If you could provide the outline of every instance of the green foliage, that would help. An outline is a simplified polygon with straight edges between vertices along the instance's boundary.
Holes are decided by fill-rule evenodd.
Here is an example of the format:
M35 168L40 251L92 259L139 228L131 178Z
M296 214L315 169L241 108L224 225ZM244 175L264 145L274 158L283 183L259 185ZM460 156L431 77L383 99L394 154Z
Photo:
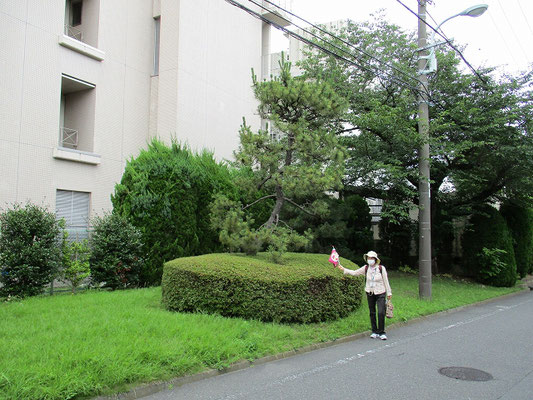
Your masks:
M257 197L249 199L251 203L267 201L271 204L270 214L266 220L254 221L259 225L268 228L280 224L280 216L287 203L302 211L309 212L317 211L307 204L299 204L301 200L316 196L324 191L338 189L343 175L345 150L339 142L335 132L340 129L338 124L331 123L345 110L346 102L325 81L304 79L292 76L290 72L290 64L283 58L280 64L281 70L280 76L269 81L259 82L253 77L254 93L260 104L258 109L261 117L270 121L273 127L272 132L261 130L254 133L244 120L240 133L240 147L235 153L236 166L249 172L250 179L240 188L245 193L255 192Z
M307 247L312 237L308 230L302 235L290 229L277 226L269 228L263 227L253 228L254 220L249 217L245 217L245 213L242 209L240 203L229 199L225 196L219 193L215 198L210 207L211 215L211 222L213 227L219 230L219 241L231 252L243 251L248 255L256 255L261 249L265 247L274 262L281 263L284 254L289 250L295 251Z
M503 273L507 267L507 263L504 259L508 257L507 251L495 248L490 249L483 247L478 255L477 255L480 261L484 268L480 271L481 280L485 281L489 281L495 278L499 275Z
M370 209L367 202L358 195L347 195L338 199L327 196L322 200L328 213L317 213L313 216L304 214L297 217L291 216L290 224L300 231L309 230L314 238L311 244L311 251L315 253L329 253L333 245L343 257L353 260L360 260L363 254L374 247L373 236L371 229L371 222Z
M360 306L364 279L360 277L344 277L335 269L328 265L324 255L291 253L286 255L282 265L269 262L267 254L261 253L254 257L240 255L216 254L177 259L166 263L162 283L162 302L167 309L177 311L218 313L224 316L288 323L305 323L332 320L346 316ZM350 269L358 267L344 258L341 263Z
M298 234L294 230L279 226L270 229L266 228L259 231L264 241L267 245L267 250L270 255L272 261L279 264L284 262L284 258L288 251L296 251L308 248L313 236L309 230L302 235Z
M253 219L249 218L245 218L245 214L239 202L228 199L224 194L217 194L210 206L211 223L213 228L219 230L219 239L222 245L231 252L243 251L247 254L254 255L259 251L262 245L262 239L257 231L252 227Z
M30 203L23 207L17 204L0 214L0 282L4 285L1 291L6 295L23 297L39 294L43 291L44 286L50 283L55 277L61 262L61 248L58 240L61 230L60 224L53 213L42 207Z
M64 280L70 283L72 289L72 293L75 293L77 288L83 280L90 275L90 262L89 264L90 251L87 240L80 242L74 241L70 243L65 235L63 247L63 269L61 273Z
M214 193L223 192L234 198L236 194L229 169L223 164L217 163L212 154L205 151L200 154L194 154L174 141L170 147L155 139L148 146L148 150L142 150L138 157L128 161L120 184L116 185L112 200L115 212L125 217L141 231L146 250L146 262L140 276L142 284L158 284L161 278L163 262L175 258L212 252L220 249L216 232L210 227L209 208Z
M513 245L519 277L524 278L528 273L533 271L533 210L524 208L510 202L503 204L500 210L506 221L513 239Z
M380 240L378 244L378 252L381 256L382 262L391 269L395 269L402 265L410 264L410 253L411 245L416 229L417 224L408 218L402 218L398 221L394 221L387 218L382 218L379 223ZM383 209L386 209L386 205L384 205Z
M429 107L430 122L432 225L432 237L439 260L438 265L450 265L451 253L447 246L454 227L448 223L458 216L468 216L477 205L513 198L525 207L531 207L533 203L533 131L533 99L532 70L512 76L494 74L494 69L480 69L476 75L462 69L457 54L447 46L437 48L438 72L428 75L430 92ZM418 205L419 155L422 139L418 132L418 105L417 92L411 89L416 85L417 45L415 32L407 32L389 22L378 13L371 22L349 23L337 33L341 39L387 63L381 63L373 58L362 56L361 62L368 66L374 66L379 75L367 68L363 68L344 63L323 52L308 51L300 66L308 79L327 79L338 93L349 100L348 112L340 118L354 127L353 131L342 136L342 142L348 149L346 168L345 189L362 196L383 199L387 206L383 215L391 223L400 223L408 217L409 208ZM353 51L346 43L328 38L328 42L340 48ZM437 225L441 219L447 220L447 226Z
M515 285L517 277L517 271L511 235L504 220L499 211L488 205L479 209L471 218L463 237L463 270L479 281L494 286L503 286L510 287Z
M102 217L98 217L92 220L93 229L89 242L91 250L90 261L91 277L92 283L115 289L135 287L141 285L140 276L144 262L143 258L144 248L141 233L125 218L117 214L107 214Z

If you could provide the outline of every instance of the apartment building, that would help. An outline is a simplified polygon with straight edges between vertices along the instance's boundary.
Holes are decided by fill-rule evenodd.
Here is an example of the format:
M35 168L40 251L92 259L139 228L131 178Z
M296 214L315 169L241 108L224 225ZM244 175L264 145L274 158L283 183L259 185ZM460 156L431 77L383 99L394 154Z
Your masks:
M174 137L195 150L206 148L213 151L218 159L230 158L238 143L238 130L243 117L255 128L262 123L256 113L257 104L251 89L251 68L260 76L269 76L264 69L269 67L270 26L223 0L1 0L0 9L0 208L29 201L47 207L66 219L69 231L79 237L85 236L90 218L111 208L110 196L121 177L127 160L138 154L151 138L156 136L168 142ZM268 11L253 5L245 5L264 15L270 15Z

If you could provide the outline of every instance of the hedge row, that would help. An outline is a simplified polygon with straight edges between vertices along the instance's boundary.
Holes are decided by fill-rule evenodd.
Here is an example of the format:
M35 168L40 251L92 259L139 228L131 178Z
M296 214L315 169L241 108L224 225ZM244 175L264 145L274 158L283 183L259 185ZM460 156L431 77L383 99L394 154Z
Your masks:
M165 264L162 282L162 302L168 310L184 312L198 312L217 313L224 316L287 323L306 323L337 319L344 317L360 306L363 288L363 278L345 277L329 263L323 254L306 254L288 253L283 265L271 263L266 252L253 257L236 254L218 254L175 259ZM350 269L358 267L348 260L343 259L341 264Z

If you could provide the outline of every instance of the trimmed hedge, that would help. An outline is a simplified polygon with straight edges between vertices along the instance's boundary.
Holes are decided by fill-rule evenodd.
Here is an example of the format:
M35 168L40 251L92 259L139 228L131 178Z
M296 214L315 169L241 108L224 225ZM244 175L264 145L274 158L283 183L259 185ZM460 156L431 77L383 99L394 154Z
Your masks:
M197 154L189 150L187 146L174 142L169 146L154 138L145 150L141 150L139 156L128 161L120 183L115 186L115 192L112 196L113 213L122 215L140 230L146 250L144 258L145 262L139 276L141 286L160 284L164 262L178 258L220 251L221 248L216 231L210 228L209 205L215 192L232 193L236 191L233 184L230 170L226 164L217 162L212 153L207 151Z
M270 263L268 253L260 253L256 256L247 256L240 254L222 254L218 253L194 257L180 258L165 263L162 281L162 301L167 310L185 312L198 312L217 313L224 316L284 323L307 323L338 319L346 316L351 312L360 307L365 278L359 277L343 276L341 272L327 262L327 254L313 254L287 253L283 265ZM353 270L359 267L347 259L342 259L342 265Z

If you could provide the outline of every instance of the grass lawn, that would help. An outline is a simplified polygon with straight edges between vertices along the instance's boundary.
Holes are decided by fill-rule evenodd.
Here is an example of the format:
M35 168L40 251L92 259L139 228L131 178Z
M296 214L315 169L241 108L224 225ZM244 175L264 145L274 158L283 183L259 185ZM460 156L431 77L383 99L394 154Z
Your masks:
M136 384L191 374L210 368L224 368L237 361L245 359L250 360L369 330L368 312L365 298L360 309L346 318L332 322L306 325L285 325L225 318L213 315L175 313L166 311L160 305L161 289L154 288L112 292L90 291L71 296L67 294L29 298L22 301L0 303L0 399L66 399L118 392ZM418 276L390 271L389 278L392 286L396 317L387 323L406 320L513 292L520 288L493 288L445 278L433 278L432 301L418 300Z

